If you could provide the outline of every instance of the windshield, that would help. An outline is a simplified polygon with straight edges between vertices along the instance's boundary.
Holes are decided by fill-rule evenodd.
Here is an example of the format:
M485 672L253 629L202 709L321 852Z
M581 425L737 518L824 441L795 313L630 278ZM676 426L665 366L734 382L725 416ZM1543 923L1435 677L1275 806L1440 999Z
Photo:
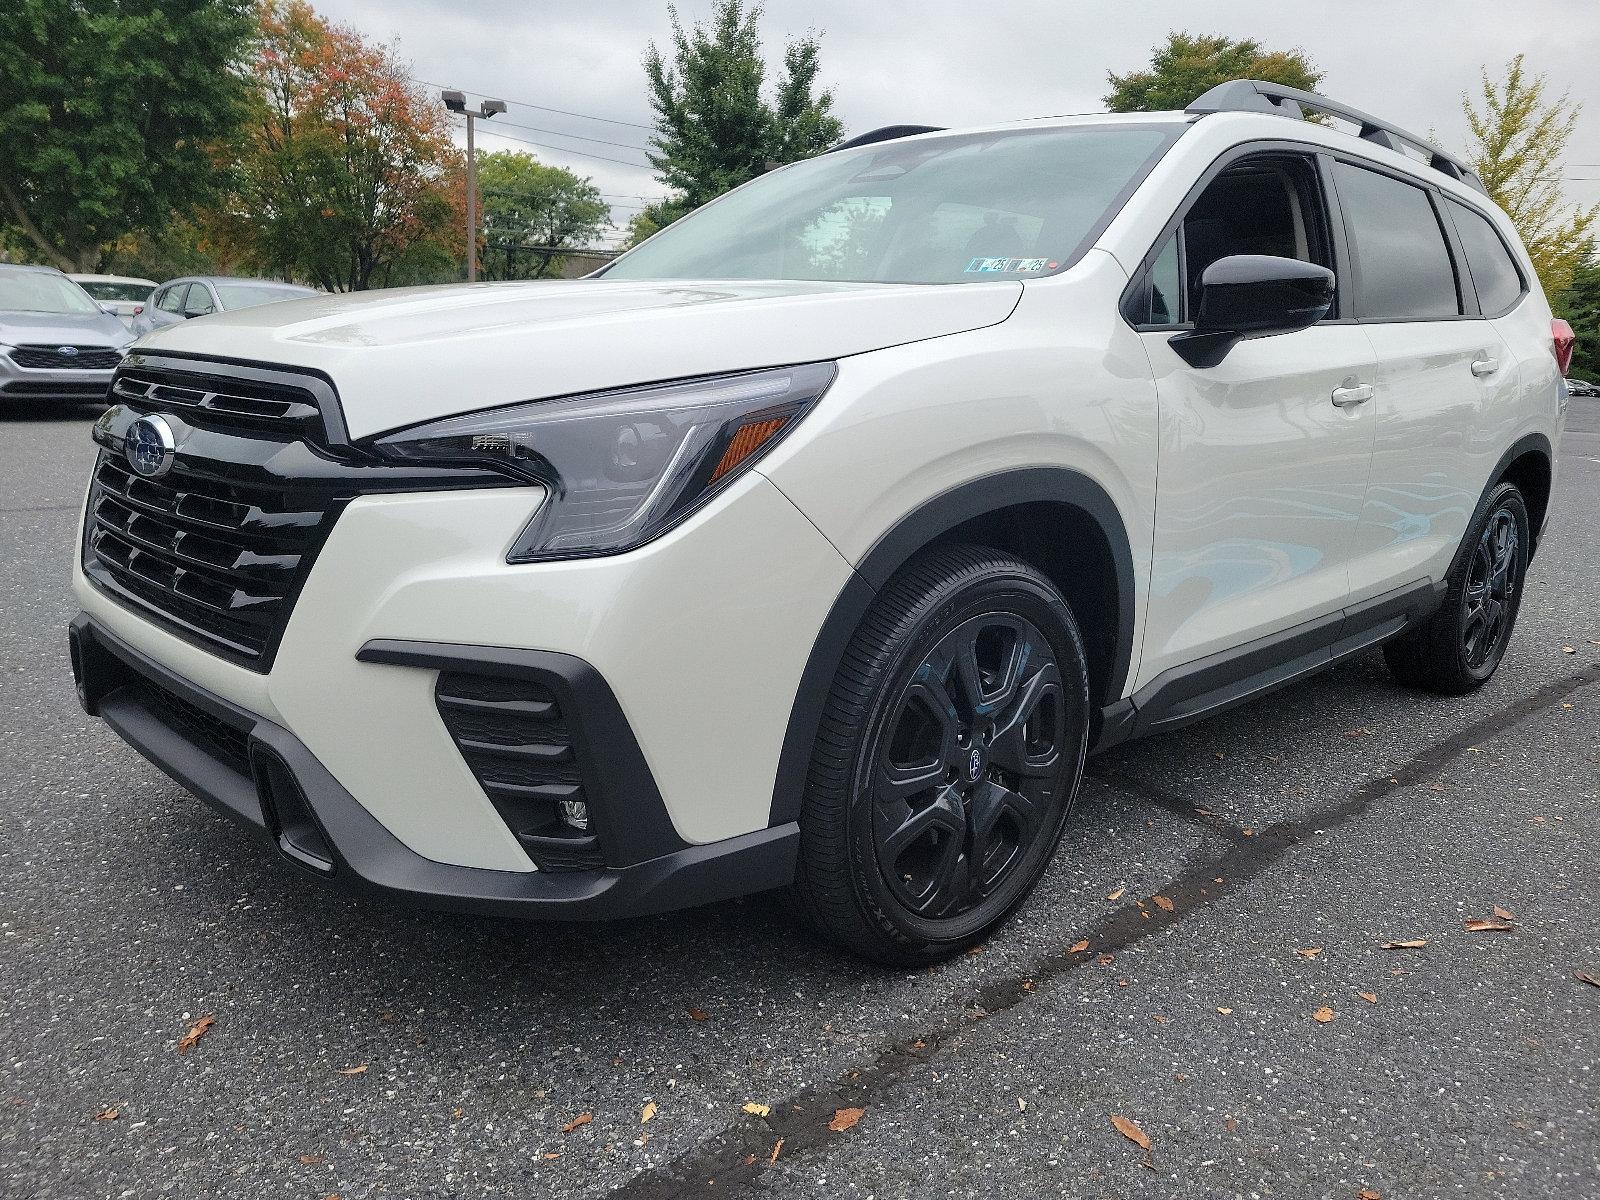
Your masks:
M216 284L215 287L225 311L314 295L314 291L290 285L278 287L265 286Z
M146 284L99 281L83 281L78 284L95 299L106 302L119 301L130 301L141 302L147 300L153 290L153 285Z
M0 272L0 309L14 311L68 314L100 313L98 306L78 285L60 275L46 272Z
M1070 264L1114 212L1117 203L1180 133L1184 126L1104 125L1013 131L891 142L822 155L773 172L682 219L614 263L603 279L772 279L920 283L960 283L1043 276Z

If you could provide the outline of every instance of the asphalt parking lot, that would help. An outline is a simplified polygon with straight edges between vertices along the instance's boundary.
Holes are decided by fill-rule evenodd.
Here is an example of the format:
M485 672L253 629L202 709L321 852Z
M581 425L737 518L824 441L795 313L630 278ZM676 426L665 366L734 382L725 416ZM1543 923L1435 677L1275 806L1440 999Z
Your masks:
M77 709L66 667L67 563L88 463L90 418L0 413L0 1195L12 1198L235 1197L291 1198L767 1195L791 1197L1600 1197L1600 985L1600 896L1600 400L1574 400L1548 538L1534 566L1508 660L1477 696L1446 701L1398 691L1374 654L1223 718L1097 759L1061 853L1037 896L984 950L927 972L889 973L845 958L799 933L763 898L625 925L546 927L401 911L331 893L273 861ZM215 1021L185 1054L177 1043L205 1016ZM1112 1115L1136 1123L1150 1149L1117 1132ZM1470 933L1478 917L1513 928Z

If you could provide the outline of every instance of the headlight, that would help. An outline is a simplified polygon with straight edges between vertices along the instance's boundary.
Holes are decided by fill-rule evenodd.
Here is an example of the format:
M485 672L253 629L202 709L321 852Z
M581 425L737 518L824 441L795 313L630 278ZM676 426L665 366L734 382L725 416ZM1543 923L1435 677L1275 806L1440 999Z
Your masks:
M821 397L837 373L833 363L815 363L519 405L441 420L377 439L373 449L388 457L486 467L546 485L550 495L507 557L512 562L616 553L636 547L678 522L760 457Z

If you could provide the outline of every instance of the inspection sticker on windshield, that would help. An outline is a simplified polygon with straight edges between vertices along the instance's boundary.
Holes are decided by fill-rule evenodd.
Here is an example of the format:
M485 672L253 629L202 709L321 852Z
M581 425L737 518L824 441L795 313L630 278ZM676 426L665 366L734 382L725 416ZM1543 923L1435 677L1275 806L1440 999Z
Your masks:
M971 259L963 273L1036 273L1057 267L1056 261L1040 258L1009 258L978 257Z

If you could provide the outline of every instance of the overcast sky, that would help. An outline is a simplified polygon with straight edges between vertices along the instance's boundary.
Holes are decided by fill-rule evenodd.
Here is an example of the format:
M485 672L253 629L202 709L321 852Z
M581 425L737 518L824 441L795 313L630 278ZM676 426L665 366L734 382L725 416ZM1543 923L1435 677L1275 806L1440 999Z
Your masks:
M814 30L822 35L823 83L835 91L837 112L852 133L900 122L953 126L1101 109L1107 71L1126 72L1147 63L1151 49L1171 28L1255 38L1270 48L1300 47L1323 70L1323 91L1460 151L1466 136L1458 95L1477 84L1480 65L1498 66L1518 52L1586 108L1568 157L1569 192L1576 201L1600 201L1600 0L1329 0L1316 4L1260 0L881 0L768 0L762 22L771 63L776 63L784 40ZM487 148L520 148L594 179L622 225L640 204L663 193L643 158L650 117L641 59L651 38L665 46L670 31L665 0L312 0L319 12L398 46L420 80L512 101L508 115L479 125ZM685 24L705 18L712 0L679 0Z

